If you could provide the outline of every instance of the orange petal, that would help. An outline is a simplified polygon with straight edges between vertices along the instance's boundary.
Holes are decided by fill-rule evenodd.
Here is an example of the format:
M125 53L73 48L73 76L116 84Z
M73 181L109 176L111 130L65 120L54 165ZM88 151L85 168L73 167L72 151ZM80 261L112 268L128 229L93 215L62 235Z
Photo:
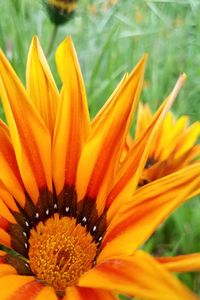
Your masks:
M32 41L29 52L28 57L26 74L27 88L28 93L33 103L38 110L41 116L45 122L52 136L52 134L54 129L56 113L59 100L59 93L47 62L39 42L38 38L35 36Z
M100 289L83 288L79 287L70 287L66 289L66 295L62 300L102 300L117 300L118 298L114 296L114 295L107 291Z
M92 121L91 125L93 129L98 126L98 124L102 122L102 120L106 118L109 113L111 112L114 107L115 103L113 100L117 95L121 88L127 80L128 78L128 74L125 74L120 82L112 94L103 106L99 111Z
M9 275L15 274L17 273L15 269L15 268L10 265L6 263L5 262L5 257L7 254L6 252L2 251L0 251L0 277L6 276Z
M15 219L8 208L4 202L0 199L0 216L3 216L8 222L12 223L16 223Z
M0 243L8 247L11 247L11 238L9 233L10 225L12 224L16 224L16 222L13 216L7 207L1 199L0 200Z
M23 186L21 178L16 160L14 151L8 130L7 126L0 120L0 164L3 171L0 175L0 179L4 184L7 190L23 205L24 203L25 197L22 186Z
M140 102L139 104L137 116L136 125L135 134L135 138L139 137L149 125L153 118L152 113L149 106L147 104L143 104Z
M71 38L66 38L58 48L56 55L56 60L60 76L63 82L63 86L61 94L61 100L58 109L53 146L53 177L57 193L59 194L65 183L72 185L75 183L76 171L78 162L83 145L89 133L90 129L89 113L88 112L86 96L84 84L80 68L74 47Z
M188 125L189 121L188 116L184 116L180 117L176 122L172 114L171 115L170 117L169 113L163 124L162 131L162 132L158 137L157 135L157 140L159 139L160 141L157 146L155 152L156 157L159 157L160 160L166 159L174 150L174 148L178 146L176 145L178 141L178 140L183 133L186 129ZM170 129L173 128L173 130Z
M160 107L147 128L139 138L135 142L132 148L127 155L125 160L122 165L122 166L117 175L116 182L111 191L109 195L107 200L106 207L109 208L107 217L109 222L112 217L118 210L120 206L124 203L125 199L129 200L137 186L139 179L140 178L146 162L154 139L167 113L174 101L176 97L186 78L187 77L183 74L178 80L171 94Z
M120 87L113 97L111 105L112 109L109 109L106 114L103 114L103 118L97 122L97 125L92 128L91 134L82 152L78 168L76 186L79 200L83 199L86 194L89 199L97 199L96 201L98 209L103 210L105 201L108 191L113 180L113 176L118 165L132 118L133 114L135 110L142 86L146 56L144 56L128 78Z
M144 299L159 300L168 300L199 299L174 277L149 255L142 251L138 251L133 256L117 258L105 261L98 265L90 271L85 273L80 279L79 285L85 287L102 288L108 290L112 290Z
M200 270L200 253L192 253L194 254L181 255L173 257L157 257L156 260L160 262L168 271L173 272L199 272Z
M9 126L12 141L21 175L26 189L34 201L37 201L38 195L38 187L41 188L47 185L51 191L52 186L51 175L51 156L50 158L51 146L50 135L43 121L34 107L29 100L25 90L17 77L17 76L2 52L0 52L0 92L4 109Z
M17 274L17 273L14 267L11 266L7 264L1 264L1 261L0 263L0 278L6 276L10 275L14 275Z
M46 286L45 286L34 299L35 300L54 300L61 299L57 297L55 291L52 287ZM29 300L28 298L27 300ZM74 298L73 300L75 300Z
M177 149L175 157L176 159L192 148L200 135L200 124L199 122L195 122L197 123L194 123L189 127L184 132L180 137L177 144Z
M35 279L31 276L10 275L0 279L1 295L1 299L11 300L15 299L16 300L20 300L24 299L31 300L35 300L44 287L44 285Z
M14 199L11 195L7 190L3 183L2 183L0 179L0 200L1 198L4 203L5 203L8 208L14 211L18 211L18 209L16 203ZM20 204L23 208L23 206L25 203L25 197L23 196L22 198L18 200L17 198L17 200Z
M107 229L103 242L103 248L98 259L100 260L122 254L130 254L138 247L142 245L165 219L168 215L189 198L199 193L200 179L200 163L185 168L180 171L153 182L137 190L131 200L123 205L119 211L112 220Z

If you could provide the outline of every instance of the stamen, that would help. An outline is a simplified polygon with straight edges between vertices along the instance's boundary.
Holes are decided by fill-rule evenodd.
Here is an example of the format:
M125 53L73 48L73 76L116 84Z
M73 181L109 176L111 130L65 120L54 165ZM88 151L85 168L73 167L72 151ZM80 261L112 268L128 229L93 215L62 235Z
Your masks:
M30 243L29 252L30 266L32 271L37 277L37 278L45 281L50 285L54 287L56 291L64 291L67 286L75 285L82 274L93 267L95 260L98 245L93 240L92 235L88 232L86 228L77 223L76 218L64 217L59 218L59 214L55 214L54 216L48 219L45 223L41 222L35 227L37 228L30 231L29 245Z

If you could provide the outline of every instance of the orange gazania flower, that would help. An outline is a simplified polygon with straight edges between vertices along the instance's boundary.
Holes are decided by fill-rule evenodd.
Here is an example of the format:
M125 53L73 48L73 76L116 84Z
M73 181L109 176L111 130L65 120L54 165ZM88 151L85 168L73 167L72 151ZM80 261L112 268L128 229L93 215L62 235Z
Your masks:
M200 156L200 145L195 144L200 134L200 123L196 122L189 126L189 120L188 116L183 116L177 119L175 117L172 112L168 112L163 122L152 143L148 158L146 162L145 167L140 180L140 186L147 183L177 171L186 166L194 163ZM135 140L148 127L153 117L150 107L146 104L139 103L139 106L136 124ZM127 148L131 147L133 141L130 136L127 141Z
M56 60L63 87L59 94L37 38L34 38L30 48L27 66L27 89L23 87L3 53L0 53L0 91L8 125L0 121L0 243L19 254L0 252L0 299L52 300L57 299L69 300L104 299L108 300L115 299L118 292L146 299L179 300L186 299L195 299L197 297L168 272L166 261L164 266L142 250L137 250L154 231L157 226L178 206L192 196L198 193L200 180L199 162L136 191L132 197L147 158L151 143L165 116L185 79L185 75L181 76L172 92L159 109L149 125L137 141L121 165L120 160L121 155L141 90L146 56L142 58L130 75L125 76L109 100L91 123L89 118L84 85L79 65L71 39L67 38L59 47L56 54Z

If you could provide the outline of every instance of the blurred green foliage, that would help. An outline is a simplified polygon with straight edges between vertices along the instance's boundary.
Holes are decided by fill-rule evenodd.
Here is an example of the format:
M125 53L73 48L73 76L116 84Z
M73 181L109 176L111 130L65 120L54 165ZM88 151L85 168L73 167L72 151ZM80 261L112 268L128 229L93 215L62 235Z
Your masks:
M149 53L149 60L146 72L144 88L141 99L149 103L154 110L169 93L180 73L184 71L188 76L188 80L173 108L176 115L186 114L190 115L192 121L199 120L200 112L200 6L200 0L166 0L160 1L152 0L140 1L118 0L116 5L112 5L112 1L106 0L79 0L78 8L73 18L66 24L58 28L52 49L48 59L55 79L60 88L60 83L54 60L54 55L56 47L69 33L72 37L76 47L85 80L90 110L93 117L114 89L124 73L131 70L144 52ZM10 60L21 79L25 84L25 74L27 51L33 35L37 34L45 52L47 54L55 27L49 20L41 0L36 1L28 0L0 0L0 45ZM144 248L154 254L165 255L172 255L200 251L200 203L196 198L180 208L164 223L147 243ZM187 274L180 277L197 293L200 289L200 274ZM3 115L2 108L0 114Z

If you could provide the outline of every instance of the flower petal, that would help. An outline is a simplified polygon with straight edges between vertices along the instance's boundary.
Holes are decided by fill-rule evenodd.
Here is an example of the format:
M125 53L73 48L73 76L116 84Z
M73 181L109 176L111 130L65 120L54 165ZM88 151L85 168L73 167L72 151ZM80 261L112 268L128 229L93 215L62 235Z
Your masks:
M112 218L119 208L125 201L125 199L129 200L137 186L149 154L151 148L152 142L156 135L167 113L174 101L176 97L186 78L185 73L179 77L179 78L173 90L170 95L160 107L147 128L139 138L135 142L131 149L127 155L116 177L116 181L107 199L106 206L108 210L107 217L109 223Z
M156 260L162 264L165 268L171 272L199 272L200 270L200 253L194 253L192 254L182 255L171 257L157 257Z
M141 102L139 104L137 116L136 125L135 134L135 138L139 137L143 132L149 125L153 118L152 113L148 105Z
M195 122L183 132L178 141L177 146L178 150L177 148L176 156L174 157L179 157L189 150L193 147L196 141L200 135L200 124L199 122Z
M102 122L103 119L111 112L114 107L115 103L113 100L120 90L121 88L127 80L128 78L128 74L125 74L120 82L114 91L106 102L96 115L92 121L91 125L93 129L98 126L98 124Z
M78 196L78 200L82 200L86 195L89 199L96 200L98 211L103 210L106 197L112 181L113 181L113 176L116 171L130 125L134 111L135 111L142 86L144 71L146 60L146 56L144 56L130 75L119 88L112 99L111 107L107 113L103 113L103 118L94 126L81 155L77 175L77 180L76 184Z
M66 296L61 300L72 300L70 299L77 300L117 300L118 298L116 297L111 293L107 291L100 289L83 288L79 287L70 287L66 289Z
M54 300L61 299L57 297L55 291L52 287L48 286L45 286L34 299L35 300ZM27 300L29 300L28 298ZM74 298L73 300L75 300Z
M11 239L9 231L10 229L10 225L12 224L16 224L16 222L13 216L3 201L0 198L0 243L8 247L11 247Z
M149 255L142 251L138 251L133 256L117 258L105 261L98 265L90 271L85 273L80 279L79 285L85 287L101 288L109 290L114 290L122 293L127 294L144 299L159 300L169 300L196 299L198 298L184 286L174 277L169 274L166 270Z
M200 176L199 172L200 168L200 163L187 167L178 172L155 181L137 190L131 200L123 205L119 211L115 216L108 227L102 245L103 248L98 259L101 261L107 258L122 254L131 254L135 249L143 244L172 211L188 199L196 194L198 194L200 190Z
M22 178L27 191L34 201L36 202L39 194L38 189L47 185L50 190L52 189L51 170L51 156L50 158L51 146L50 135L43 121L29 100L25 90L17 77L17 76L2 52L0 52L0 92L4 109L9 126L12 143L15 151L16 157Z
M0 178L3 183L8 191L23 205L24 204L25 196L23 190L23 186L16 159L14 151L7 126L0 120L0 164L3 171L0 175Z
M40 283L33 278L35 277L30 276L10 275L8 275L0 278L0 282L1 300L14 300L12 299L18 300L25 299L29 300L33 300L41 290L41 289L45 286Z
M47 62L39 42L38 38L35 36L32 41L29 52L28 57L26 74L27 88L28 93L33 103L38 110L41 116L45 122L51 134L53 133L58 103L59 101L59 93Z
M84 84L75 50L71 38L66 38L58 48L56 55L56 60L60 76L63 82L63 86L61 94L61 100L58 109L53 146L53 176L56 190L58 195L60 193L65 183L69 185L74 185L75 181L77 166L81 151L84 143L90 131L90 123L85 90Z
M30 270L29 266L26 261L21 259L20 256L13 255L5 252L4 251L0 251L0 277L14 274L25 275L32 275L32 273Z
M2 264L0 261L0 278L6 276L11 275L15 275L17 273L15 269L15 268L8 264Z

